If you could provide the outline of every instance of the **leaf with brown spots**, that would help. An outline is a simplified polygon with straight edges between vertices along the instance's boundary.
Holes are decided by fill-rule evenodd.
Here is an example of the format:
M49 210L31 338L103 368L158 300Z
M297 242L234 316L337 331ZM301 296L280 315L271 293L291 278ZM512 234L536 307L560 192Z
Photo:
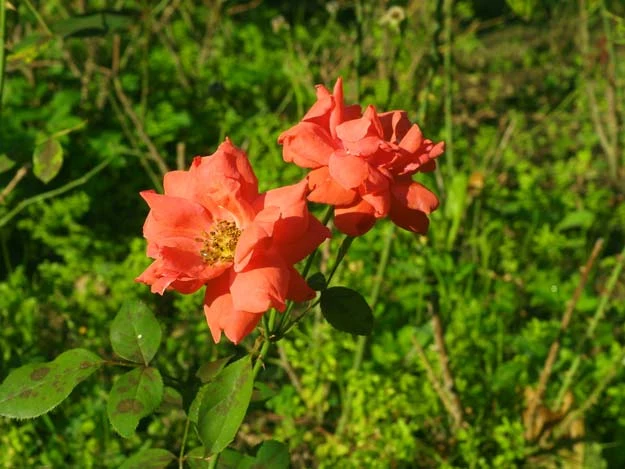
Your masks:
M156 368L146 367L139 367L122 375L114 384L109 395L107 411L110 422L115 429L121 436L128 438L133 435L140 420L144 417L153 413L163 399L163 383L160 373Z
M177 457L167 450L155 448L149 448L151 449L146 449L139 452L128 459L118 468L121 469L161 469L167 467Z
M249 355L227 366L208 384L202 387L191 406L189 413L190 419L197 425L198 435L208 453L214 454L224 450L234 438L244 418L251 399L253 384L253 376L250 356Z
M103 361L100 357L85 349L71 349L60 355L52 362L25 365L11 372L0 386L0 415L12 418L33 418L48 412L67 398L75 386L91 375L102 365Z

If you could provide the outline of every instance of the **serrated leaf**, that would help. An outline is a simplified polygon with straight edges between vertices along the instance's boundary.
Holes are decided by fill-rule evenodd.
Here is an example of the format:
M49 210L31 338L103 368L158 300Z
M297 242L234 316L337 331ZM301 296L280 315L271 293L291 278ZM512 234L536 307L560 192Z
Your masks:
M63 353L51 362L25 365L11 372L0 387L0 415L12 418L33 418L48 412L67 398L75 386L95 372L103 363L102 359L90 351L83 349L72 349Z
M56 138L48 138L36 146L33 156L33 172L38 179L47 184L49 182L57 175L61 168L63 163L63 148Z
M316 291L322 291L327 288L327 282L325 276L321 272L317 272L308 277L307 282L309 287Z
M1 174L7 171L12 168L15 164L16 163L5 155L7 154L0 154L0 174Z
M249 355L229 365L211 382L203 387L198 396L200 400L197 409L197 418L196 422L198 434L208 454L214 454L224 450L234 438L243 420L251 399L253 384L253 377L251 359ZM193 418L191 412L189 418Z
M323 291L321 295L320 304L323 315L330 324L337 329L346 332L359 335L369 335L373 328L374 318L370 307L360 293L346 287L342 287L338 286L329 288Z
M144 417L151 414L161 403L163 396L163 383L160 373L156 368L147 367L139 367L122 375L114 384L110 392L107 407L107 414L112 425L122 437L129 438L133 435L140 420Z
M234 355L229 355L229 356L206 363L201 366L196 373L196 377L198 377L203 384L208 382L217 376L231 359Z
M176 459L176 456L167 450L155 448L150 448L139 452L128 459L118 468L121 469L162 469L167 467L172 461Z
M290 458L287 446L283 443L273 440L270 440L263 442L256 456L254 463L251 467L251 469L288 469L290 466Z
M110 339L114 353L127 360L148 365L158 350L161 340L162 332L159 323L149 308L139 301L129 301L124 303L112 323L110 330Z

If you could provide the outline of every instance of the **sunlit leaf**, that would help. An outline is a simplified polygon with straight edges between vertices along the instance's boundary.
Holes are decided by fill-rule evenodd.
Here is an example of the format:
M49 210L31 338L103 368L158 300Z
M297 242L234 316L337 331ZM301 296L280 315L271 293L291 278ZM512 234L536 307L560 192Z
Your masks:
M5 154L0 154L0 174L1 174L7 171L12 168L15 164L15 162L7 157Z
M127 301L122 306L111 325L110 332L110 338L114 353L127 360L148 365L158 350L161 341L162 333L159 323L149 308L139 301Z
M33 172L38 179L45 183L49 182L57 175L61 168L63 163L63 148L56 138L48 138L36 146L33 156Z
M128 438L133 435L140 420L154 411L162 401L163 395L163 382L159 371L154 368L139 367L122 375L114 384L110 392L107 407L107 414L112 425L121 436Z
M336 329L358 335L369 335L373 328L374 318L370 307L360 293L346 287L337 286L329 288L323 291L321 295L320 305L323 315L330 324Z
M190 418L196 423L199 436L205 448L210 455L224 450L234 438L243 420L251 398L253 385L253 376L250 356L247 356L225 367L221 373L211 382L203 387L201 391L194 402L197 414L190 411Z
M0 415L13 418L33 418L48 412L67 398L75 386L95 372L103 363L102 359L90 351L83 349L72 349L63 353L51 362L25 365L11 372L0 387Z
M231 359L233 355L229 355L229 356L206 363L201 366L196 373L196 377L198 377L202 383L207 383L220 373L225 366Z

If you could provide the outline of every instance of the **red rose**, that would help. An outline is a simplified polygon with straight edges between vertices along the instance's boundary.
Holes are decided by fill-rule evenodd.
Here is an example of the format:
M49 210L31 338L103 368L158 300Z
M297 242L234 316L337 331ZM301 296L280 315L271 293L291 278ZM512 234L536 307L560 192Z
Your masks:
M206 285L204 312L214 340L219 341L222 329L231 342L237 343L253 330L264 313L272 307L284 312L286 300L305 301L316 295L293 266L309 254L330 235L329 230L310 214L306 205L306 182L259 194L257 181L246 155L227 139L212 156L195 158L189 171L170 171L164 178L164 196L148 190L140 193L151 208L144 225L144 236L148 241L147 254L155 260L136 280L151 285L153 292L162 294L168 287L184 293L191 293Z
M410 123L404 111L394 111L378 114L373 106L369 106L363 114L358 105L344 106L342 80L338 78L332 94L323 86L317 86L317 100L300 123L280 135L278 142L283 145L283 156L284 160L312 170L307 177L310 201L335 205L335 224L339 230L351 236L362 235L371 229L377 219L388 216L399 226L413 232L426 233L429 222L427 215L438 207L438 198L426 188L411 178L417 172L427 172L435 169L435 158L444 152L444 142L436 144L424 138L418 126Z

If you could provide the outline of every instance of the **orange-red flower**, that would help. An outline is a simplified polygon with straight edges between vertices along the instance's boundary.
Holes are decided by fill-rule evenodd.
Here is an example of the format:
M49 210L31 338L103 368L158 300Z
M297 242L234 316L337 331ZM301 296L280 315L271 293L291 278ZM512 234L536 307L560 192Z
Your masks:
M141 193L151 209L144 225L144 236L148 241L147 254L155 260L136 280L150 285L153 292L162 294L168 287L184 293L191 293L206 285L204 312L214 340L219 341L222 332L236 344L253 330L264 313L271 307L284 312L286 300L305 301L316 295L292 265L307 256L330 235L329 230L308 212L305 196L307 189L305 182L272 190L262 194L258 194L258 183L245 153L226 140L212 156L195 158L189 171L170 171L164 177L164 196L148 190Z
M321 85L317 85L317 100L300 123L281 134L278 141L283 145L283 156L284 160L312 170L307 177L310 192L308 196L310 201L335 205L335 224L340 231L352 236L362 235L372 228L376 220L387 216L398 225L408 230L419 233L426 233L429 222L427 215L438 207L438 198L422 185L411 179L416 172L429 172L436 168L434 159L444 152L444 142L436 143L424 138L420 129L416 124L411 124L404 111L377 113L374 107L369 105L363 113L358 105L344 105L342 81L339 77L332 93Z

